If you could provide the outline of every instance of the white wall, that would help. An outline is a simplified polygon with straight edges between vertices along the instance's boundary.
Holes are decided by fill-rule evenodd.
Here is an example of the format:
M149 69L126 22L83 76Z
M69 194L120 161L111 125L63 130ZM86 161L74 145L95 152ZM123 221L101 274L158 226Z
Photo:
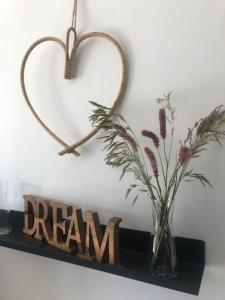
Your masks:
M83 0L80 5L79 33L101 30L112 34L123 43L129 60L129 85L121 111L139 135L142 128L157 128L157 106L152 100L169 91L174 91L173 100L178 112L177 141L183 137L187 128L217 105L225 103L225 2L221 0L113 0ZM92 208L100 211L103 223L112 215L123 216L123 227L151 230L151 210L149 201L144 197L133 207L130 201L124 201L125 191L131 179L127 178L121 184L118 180L120 174L104 165L104 154L100 151L102 147L99 141L93 140L78 150L83 154L79 159L69 155L62 158L56 154L62 149L42 130L29 112L22 97L19 80L20 65L24 54L29 45L38 38L47 35L54 35L64 39L66 30L70 23L72 1L49 1L1 0L0 5L1 58L0 71L0 134L1 138L0 155L0 178L16 178L23 184L24 192L46 196L78 204L84 208ZM51 126L70 143L79 138L90 129L87 118L91 110L88 99L111 105L119 80L120 65L118 55L105 43L99 41L89 43L89 47L83 49L76 79L70 82L63 80L63 56L60 49L52 45L43 46L33 54L26 74L28 90L32 97L35 107ZM23 299L96 299L170 299L194 299L194 297L126 279L6 249L0 249L0 300ZM196 165L197 170L207 174L214 185L214 190L205 190L197 184L183 186L177 196L175 230L177 235L202 239L206 241L207 251L207 266L199 299L224 300L225 258L225 240L224 235L225 217L225 165L224 158L225 152L213 145Z

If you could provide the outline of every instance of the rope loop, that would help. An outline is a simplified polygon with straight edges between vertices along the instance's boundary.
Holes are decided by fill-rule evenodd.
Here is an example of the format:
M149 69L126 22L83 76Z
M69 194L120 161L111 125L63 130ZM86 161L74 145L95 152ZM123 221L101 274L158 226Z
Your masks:
M67 32L66 42L67 54L68 57L66 58L70 59L70 44L71 36L72 32L74 37L73 38L72 51L77 41L78 37L77 38L77 33L75 29L76 28L70 27Z

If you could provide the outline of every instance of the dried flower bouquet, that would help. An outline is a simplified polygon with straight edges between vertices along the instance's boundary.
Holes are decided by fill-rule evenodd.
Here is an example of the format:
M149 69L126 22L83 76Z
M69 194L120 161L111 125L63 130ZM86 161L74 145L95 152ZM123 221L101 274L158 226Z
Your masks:
M182 181L189 181L198 180L204 186L211 185L209 181L203 174L197 173L189 168L191 161L199 157L201 153L207 149L208 144L216 142L221 145L221 141L225 138L225 110L223 106L217 107L206 117L195 123L193 128L189 128L187 136L183 142L176 146L175 162L174 159L174 151L175 110L171 103L171 93L156 100L160 104L159 117L159 127L160 135L148 130L143 130L142 135L148 139L152 143L151 147L147 146L142 150L134 133L124 118L119 114L114 114L109 116L110 109L94 102L90 102L94 106L94 110L90 120L94 126L103 130L104 134L101 138L105 145L104 150L106 154L105 160L107 164L117 168L121 168L122 172L120 179L127 173L133 173L136 183L130 185L127 191L126 198L133 192L135 192L133 203L137 201L140 193L147 193L153 204L154 235L151 260L149 267L152 274L159 276L174 277L177 273L177 266L175 242L171 229L174 203L175 196ZM146 157L151 168L147 168ZM167 137L168 131L171 136L170 140Z

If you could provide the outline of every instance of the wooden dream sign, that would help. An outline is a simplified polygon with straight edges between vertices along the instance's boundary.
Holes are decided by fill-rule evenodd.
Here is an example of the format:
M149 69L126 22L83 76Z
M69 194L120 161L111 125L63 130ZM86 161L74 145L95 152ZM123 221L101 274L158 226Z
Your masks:
M33 236L37 239L42 240L44 237L48 243L53 246L68 253L76 252L76 255L87 260L93 260L95 259L100 263L107 260L110 265L116 265L119 261L119 225L122 221L122 219L116 217L110 218L103 235L101 226L99 220L98 213L91 211L85 212L86 224L84 223L82 215L82 210L63 203L53 202L47 199L34 196L26 195L24 198L25 205L24 222L24 233L28 235Z

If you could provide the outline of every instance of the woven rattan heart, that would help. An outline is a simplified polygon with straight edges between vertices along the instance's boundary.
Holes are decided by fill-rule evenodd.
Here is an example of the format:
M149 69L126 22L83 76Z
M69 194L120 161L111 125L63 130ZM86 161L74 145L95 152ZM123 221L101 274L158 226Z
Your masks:
M122 67L122 74L121 81L118 93L110 111L109 114L110 115L114 112L118 105L122 100L126 84L127 70L125 55L122 48L118 42L112 37L107 34L100 32L94 32L86 34L82 36L77 39L75 30L74 33L75 37L73 47L70 55L69 52L69 44L70 34L73 29L69 28L67 35L67 44L55 37L45 37L38 40L29 48L24 57L21 69L21 84L23 93L27 104L30 110L39 123L48 133L51 137L55 139L58 143L64 147L64 150L59 153L61 155L68 153L72 153L77 156L81 155L75 150L75 149L83 144L93 137L98 131L98 128L94 129L88 134L80 140L76 142L70 146L66 143L49 128L46 124L39 116L32 105L29 97L27 93L25 82L25 71L27 62L30 55L35 48L41 44L47 42L54 42L58 44L63 50L65 54L65 70L64 79L71 79L72 77L74 60L76 56L77 51L82 42L92 38L102 38L108 40L116 48L120 55Z

